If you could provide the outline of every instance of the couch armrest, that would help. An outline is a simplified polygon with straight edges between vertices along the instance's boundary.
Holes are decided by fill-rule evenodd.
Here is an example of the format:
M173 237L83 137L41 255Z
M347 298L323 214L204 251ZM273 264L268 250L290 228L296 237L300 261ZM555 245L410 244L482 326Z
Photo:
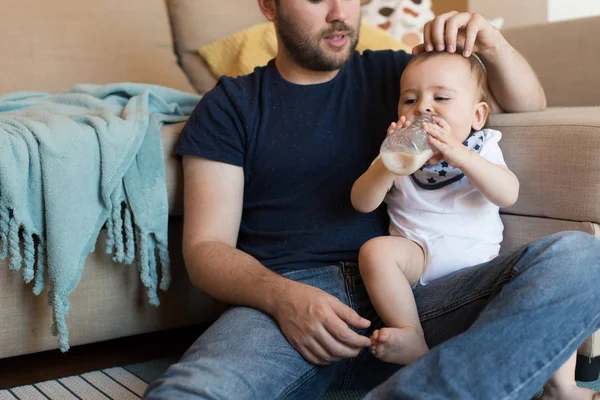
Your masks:
M511 28L504 30L503 34L512 45L527 59L538 76L545 90L549 106L600 106L600 54L597 50L597 41L600 34L600 16L588 18Z
M502 210L503 213L577 221L600 222L600 107L574 107L570 108L552 108L539 112L491 115L490 127L500 130L504 135L500 143L507 165L519 178L521 185L519 199L515 205Z

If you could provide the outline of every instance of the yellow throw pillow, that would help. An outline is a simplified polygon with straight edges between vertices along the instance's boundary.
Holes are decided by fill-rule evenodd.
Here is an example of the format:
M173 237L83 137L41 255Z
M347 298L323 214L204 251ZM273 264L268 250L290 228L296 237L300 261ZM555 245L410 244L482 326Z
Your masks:
M270 21L246 29L202 47L198 50L214 76L218 78L223 75L234 77L251 73L256 66L264 66L277 55L277 41L274 26ZM363 21L361 25L360 38L356 49L361 52L367 49L378 50L389 49L410 51L411 47L397 41L385 31L373 25Z

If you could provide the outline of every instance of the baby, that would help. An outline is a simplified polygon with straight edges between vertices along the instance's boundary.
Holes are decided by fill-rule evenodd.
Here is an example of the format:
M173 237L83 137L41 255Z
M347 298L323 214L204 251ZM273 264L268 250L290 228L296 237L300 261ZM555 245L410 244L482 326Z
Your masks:
M372 212L385 200L390 218L390 236L374 238L363 245L359 254L360 271L372 302L387 327L373 332L371 351L375 357L387 362L409 364L429 351L419 319L411 287L419 282L425 284L463 268L489 261L498 254L502 239L503 225L499 216L499 207L508 207L516 202L519 190L519 180L506 166L498 143L501 138L501 132L484 128L490 109L487 94L487 74L484 66L476 56L465 58L460 53L431 52L418 55L408 64L401 78L401 90L398 108L399 125L405 127L421 115L434 113L433 123L424 123L422 128L430 134L429 142L439 151L420 169L409 176L393 175L378 157L369 168L354 184L351 195L352 204L359 212ZM574 377L576 353L545 385L545 397L550 398L592 398L595 392L577 387ZM397 123L391 123L388 135L396 129Z

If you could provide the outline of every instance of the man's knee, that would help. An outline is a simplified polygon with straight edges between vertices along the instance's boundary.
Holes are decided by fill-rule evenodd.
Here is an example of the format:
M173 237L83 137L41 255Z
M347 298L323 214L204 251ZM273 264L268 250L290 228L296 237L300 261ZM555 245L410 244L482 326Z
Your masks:
M563 255L567 258L573 260L573 264L579 264L593 259L600 260L600 240L587 233L579 231L564 231L548 236L548 243L549 241L548 252L552 255ZM588 266L598 268L598 264L594 265Z
M256 393L259 387L259 382L255 382L236 368L236 363L227 363L217 360L203 357L193 362L177 363L172 365L163 376L149 386L144 396L146 400L179 399L193 398L198 399L208 399L227 398L246 399L259 398Z
M537 242L535 250L536 255L540 257L540 264L544 265L548 268L561 273L565 284L576 281L583 286L590 285L600 285L600 240L587 233L578 231L564 231L546 237Z
M547 236L552 239L554 247L560 251L589 251L599 253L600 251L600 241L592 235L581 231L563 231Z

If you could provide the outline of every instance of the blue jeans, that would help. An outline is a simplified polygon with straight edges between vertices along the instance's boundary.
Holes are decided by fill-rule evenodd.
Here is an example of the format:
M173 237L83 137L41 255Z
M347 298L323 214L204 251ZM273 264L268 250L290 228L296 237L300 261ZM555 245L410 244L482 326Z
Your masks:
M413 288L426 339L432 351L414 363L404 368L378 360L365 350L356 357L325 366L314 366L305 361L287 341L272 318L258 310L242 307L230 308L196 341L179 362L171 366L162 377L149 386L145 399L316 399L328 389L341 388L372 390L366 397L373 399L530 399L588 336L600 327L600 241L579 231L552 235L505 253L487 263L465 269L426 285ZM316 286L333 295L373 322L370 329L358 332L367 336L382 324L370 302L356 265L352 263L341 264L287 273L288 278Z

